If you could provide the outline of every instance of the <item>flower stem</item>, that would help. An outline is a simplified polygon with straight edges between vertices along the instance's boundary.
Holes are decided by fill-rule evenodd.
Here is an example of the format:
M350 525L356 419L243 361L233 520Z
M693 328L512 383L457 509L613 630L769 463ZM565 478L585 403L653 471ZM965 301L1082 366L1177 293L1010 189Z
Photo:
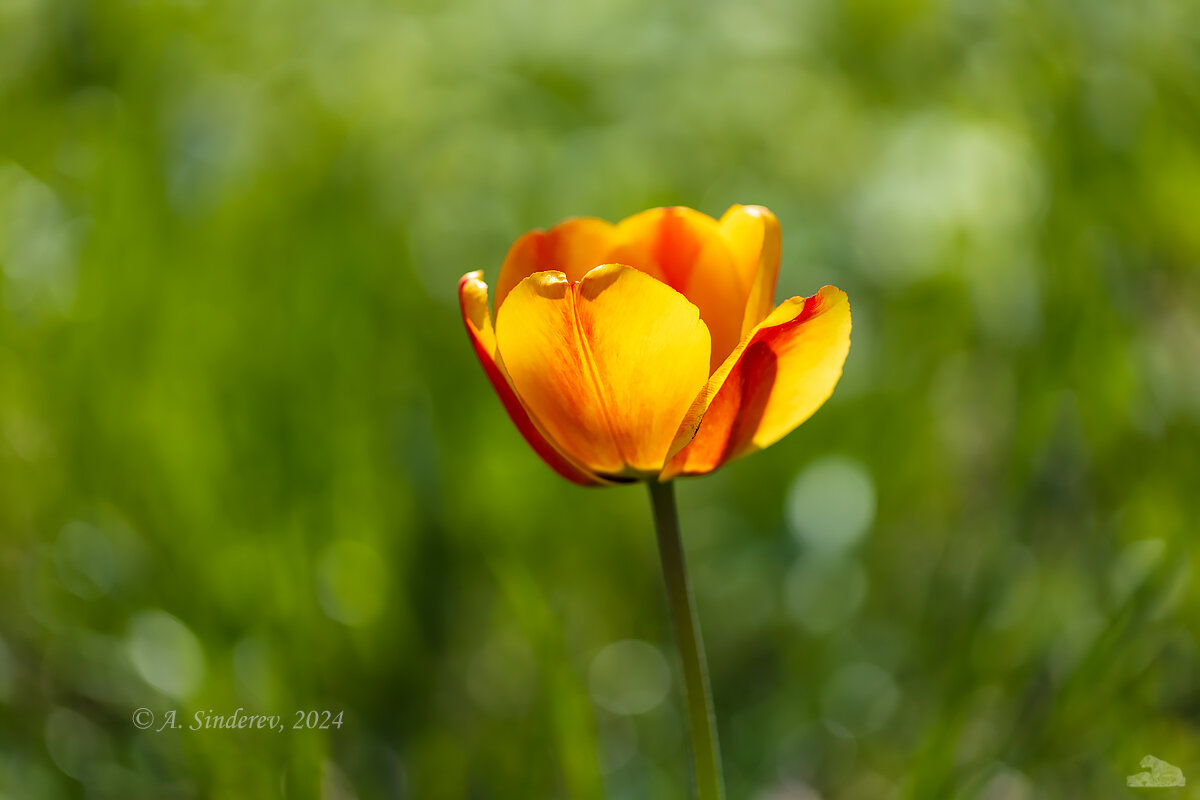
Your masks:
M650 481L649 486L661 561L682 668L694 760L698 800L721 800L725 797L715 717L705 655L693 596L687 574L681 538L673 484Z

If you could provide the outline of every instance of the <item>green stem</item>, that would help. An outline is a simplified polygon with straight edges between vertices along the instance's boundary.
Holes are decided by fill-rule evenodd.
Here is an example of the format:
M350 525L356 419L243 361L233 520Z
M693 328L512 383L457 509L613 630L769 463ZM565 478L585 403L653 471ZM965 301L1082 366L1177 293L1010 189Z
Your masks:
M683 673L698 796L699 800L722 800L725 796L715 718L704 650L694 601L686 570L673 484L650 481L649 485L661 561Z

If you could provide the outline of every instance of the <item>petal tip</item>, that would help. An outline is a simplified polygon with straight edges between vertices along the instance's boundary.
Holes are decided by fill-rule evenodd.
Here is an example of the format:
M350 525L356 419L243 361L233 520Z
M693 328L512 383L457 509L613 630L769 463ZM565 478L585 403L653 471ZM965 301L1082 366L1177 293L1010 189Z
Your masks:
M459 281L458 288L460 307L464 321L475 335L485 336L485 344L489 347L493 345L491 341L491 323L488 302L488 286L482 279L483 271L473 271L464 275Z

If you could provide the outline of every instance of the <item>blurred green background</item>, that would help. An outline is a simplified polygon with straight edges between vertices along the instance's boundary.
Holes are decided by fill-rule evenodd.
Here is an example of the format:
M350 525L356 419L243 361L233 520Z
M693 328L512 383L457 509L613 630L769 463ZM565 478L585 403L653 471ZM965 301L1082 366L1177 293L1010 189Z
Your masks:
M833 283L850 293L855 329L846 373L831 402L779 446L679 487L684 529L710 658L731 798L766 800L1117 798L1147 752L1181 767L1192 785L1155 796L1200 798L1200 594L1191 561L1200 493L1200 4L1180 1L750 0L741 3L309 2L2 0L0 33L0 798L685 798L689 755L646 495L638 487L584 491L557 478L520 440L475 361L459 319L454 284L469 269L494 276L517 235L573 215L621 216L676 202L718 215L733 202L766 204L780 216L785 240L779 299ZM288 731L136 730L130 716L140 706L190 725L195 712L281 714ZM291 731L297 711L343 711L341 728Z

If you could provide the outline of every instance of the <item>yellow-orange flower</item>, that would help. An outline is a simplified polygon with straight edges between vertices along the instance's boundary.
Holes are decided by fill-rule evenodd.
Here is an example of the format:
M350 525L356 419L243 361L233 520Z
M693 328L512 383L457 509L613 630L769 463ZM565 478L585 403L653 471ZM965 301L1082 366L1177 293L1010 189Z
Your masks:
M458 283L462 314L479 360L515 424L535 451L562 476L586 486L634 480L661 480L710 472L725 462L773 444L808 418L832 393L849 350L850 316L846 293L828 285L809 298L796 297L772 307L780 260L780 229L774 214L762 207L733 205L719 220L685 207L651 209L614 224L595 218L578 218L523 235L510 249L497 281L494 325L481 272L468 273Z

